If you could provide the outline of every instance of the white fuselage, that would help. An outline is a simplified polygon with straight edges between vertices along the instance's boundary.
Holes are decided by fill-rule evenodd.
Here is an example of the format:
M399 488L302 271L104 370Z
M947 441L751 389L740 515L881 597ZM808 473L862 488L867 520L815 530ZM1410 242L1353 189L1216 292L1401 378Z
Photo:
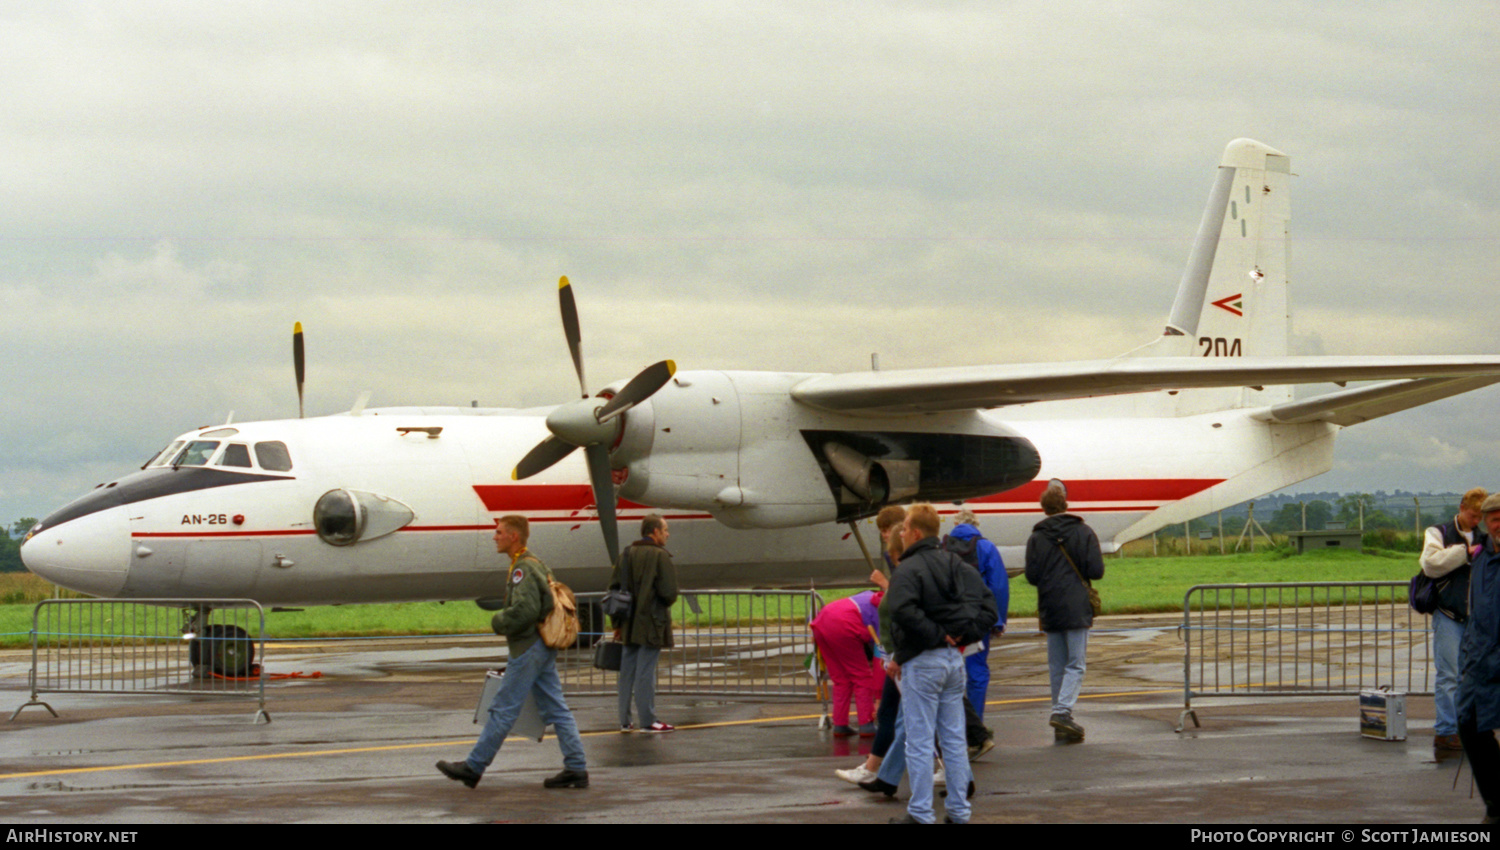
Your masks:
M518 458L546 435L543 410L397 410L201 429L178 439L247 444L284 443L291 469L223 468L223 447L197 467L163 462L93 492L48 518L22 548L27 568L62 585L100 596L140 598L254 598L266 606L481 598L502 594L505 560L495 553L490 537L496 517L517 512L531 519L531 548L579 592L604 589L611 574L582 457L574 455L524 483L509 479ZM1025 438L1042 458L1035 480L999 493L974 492L965 499L989 538L1005 548L1021 546L1042 514L1036 502L1045 479L1061 478L1069 488L1071 510L1093 525L1107 549L1169 523L1200 516L1321 472L1329 466L1334 428L1324 425L1274 426L1256 420L1240 409L1191 416L1094 418L1084 415L1044 418L1046 405L1033 405L1016 421L989 414L850 419L781 401L776 409L745 388L767 387L764 397L787 398L780 385L796 377L702 373L657 399L622 429L620 451L629 455L631 440L648 444L619 467L629 471L618 507L623 538L633 538L641 516L656 509L672 523L672 551L685 587L800 585L859 580L869 569L848 526L834 522L835 498L800 432L808 428L981 433ZM380 497L406 512L398 530L344 546L328 544L314 525L314 506L324 494L340 489ZM693 424L693 389L706 393L702 405L722 410L735 394L734 433L713 435L706 419ZM629 500L668 485L682 500ZM864 519L865 541L875 548L874 522ZM958 510L951 502L938 505L944 514Z

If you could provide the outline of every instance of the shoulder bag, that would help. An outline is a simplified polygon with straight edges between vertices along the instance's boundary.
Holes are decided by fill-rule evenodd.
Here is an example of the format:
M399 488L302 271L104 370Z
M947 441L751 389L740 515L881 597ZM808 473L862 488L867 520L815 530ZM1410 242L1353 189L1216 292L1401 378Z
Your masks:
M1099 593L1083 575L1067 551L1061 538L1053 540L1055 544L1078 576L1086 588L1093 615L1097 616L1101 614L1102 608L1102 603Z

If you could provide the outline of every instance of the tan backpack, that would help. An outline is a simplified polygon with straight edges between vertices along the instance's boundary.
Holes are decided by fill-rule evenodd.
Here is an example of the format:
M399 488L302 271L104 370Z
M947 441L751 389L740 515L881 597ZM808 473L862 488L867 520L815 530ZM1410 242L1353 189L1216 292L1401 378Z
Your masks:
M549 569L547 576L548 586L554 602L551 610L538 624L539 636L545 645L553 649L564 649L572 647L576 644L580 630L574 593L568 586L557 581L551 574Z

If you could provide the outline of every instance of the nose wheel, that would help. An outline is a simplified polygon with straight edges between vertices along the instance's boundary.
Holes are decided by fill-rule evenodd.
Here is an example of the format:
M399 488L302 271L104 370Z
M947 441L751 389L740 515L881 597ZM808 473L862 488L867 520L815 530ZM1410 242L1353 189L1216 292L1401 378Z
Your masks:
M254 660L254 644L246 630L238 626L223 624L198 625L208 616L205 610L195 613L190 619L185 630L196 634L188 643L189 662L195 676L203 678L213 675L232 677L242 677L250 674Z

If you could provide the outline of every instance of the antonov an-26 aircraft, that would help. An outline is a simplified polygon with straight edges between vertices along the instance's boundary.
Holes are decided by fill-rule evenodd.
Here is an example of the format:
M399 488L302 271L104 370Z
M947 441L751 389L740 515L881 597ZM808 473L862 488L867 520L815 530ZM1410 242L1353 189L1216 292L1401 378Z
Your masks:
M1059 477L1108 550L1156 529L1222 509L1327 471L1340 428L1500 381L1500 356L1288 357L1287 251L1290 169L1286 154L1244 138L1228 144L1164 333L1152 342L1109 360L830 374L680 371L668 360L590 396L584 381L576 310L566 278L560 288L565 332L584 397L550 410L439 408L358 409L328 417L224 425L183 433L140 470L95 489L37 523L21 549L28 569L58 584L100 597L251 598L266 606L483 598L499 595L506 573L489 539L496 516L519 512L532 520L532 547L577 591L603 589L618 545L617 525L658 509L672 522L672 547L684 584L698 587L803 584L861 577L869 568L849 530L890 502L963 502L981 516L986 534L1001 545L1020 545L1038 518L1042 481ZM1383 381L1294 401L1291 384Z

